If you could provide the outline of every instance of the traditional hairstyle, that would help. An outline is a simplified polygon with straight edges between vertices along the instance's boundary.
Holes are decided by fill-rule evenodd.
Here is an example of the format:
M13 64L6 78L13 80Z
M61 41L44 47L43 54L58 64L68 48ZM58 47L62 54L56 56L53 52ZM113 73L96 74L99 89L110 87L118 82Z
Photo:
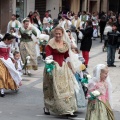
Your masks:
M3 38L2 41L5 41L6 39L9 40L17 38L16 37L8 33L6 33Z
M64 29L61 27L57 26L54 30L54 31L59 30L63 31L61 32L64 33Z

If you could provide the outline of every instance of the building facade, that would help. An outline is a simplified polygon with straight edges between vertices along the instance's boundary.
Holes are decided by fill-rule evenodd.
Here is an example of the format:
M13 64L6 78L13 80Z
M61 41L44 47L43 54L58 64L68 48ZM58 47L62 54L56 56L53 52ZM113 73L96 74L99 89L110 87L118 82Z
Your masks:
M21 17L19 19L21 22L23 18L26 17L29 13L29 11L34 11L35 7L35 0L4 0L4 3L3 0L0 0L0 31L1 33L5 33L7 30L7 25L11 18L11 15L13 14L17 14Z
M115 12L120 12L120 0L86 0L4 0L4 3L3 0L0 0L0 31L3 33L5 33L7 28L7 25L10 19L12 14L14 13L15 15L16 13L20 16L19 19L21 22L22 20L22 19L28 15L30 11L38 10L38 11L40 14L41 20L44 17L46 9L51 11L51 15L53 19L56 18L57 18L59 12L63 10L66 11L73 11L74 13L78 13L80 11L87 11L93 13L91 12L99 11L97 12L101 11L108 12L106 11L111 10Z
M107 12L109 9L109 3L111 4L111 2L108 2L110 0L46 0L46 10L51 10L51 14L53 18L56 18L57 15L61 10L66 11L73 11L74 13L78 13L80 11L87 11L93 13L91 12L102 11ZM113 10L112 8L111 10Z

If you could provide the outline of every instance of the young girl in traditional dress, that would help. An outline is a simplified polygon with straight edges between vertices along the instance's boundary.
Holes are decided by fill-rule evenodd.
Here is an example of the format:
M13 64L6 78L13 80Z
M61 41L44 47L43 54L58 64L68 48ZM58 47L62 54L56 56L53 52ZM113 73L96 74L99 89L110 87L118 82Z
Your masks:
M111 85L108 73L108 67L106 65L102 64L99 64L94 68L93 73L93 77L91 81L88 86L88 96L89 96L87 111L86 115L86 119L84 120L115 120L111 107ZM90 94L91 96L91 92L95 91L96 89L100 94L99 96L94 98L95 99L91 99Z
M13 62L14 62L13 55L11 53L11 49L10 51L11 44L15 38L15 37L11 35L8 32L4 37L0 43L0 71L1 69L0 74L0 83L1 97L4 97L5 93L4 95L4 89L6 89L17 90L19 86L20 84L21 86L21 81L22 79L18 72L15 68Z
M12 54L14 55L15 64L14 62L16 70L18 71L20 75L24 74L22 72L23 67L23 63L21 59L20 52L16 51Z

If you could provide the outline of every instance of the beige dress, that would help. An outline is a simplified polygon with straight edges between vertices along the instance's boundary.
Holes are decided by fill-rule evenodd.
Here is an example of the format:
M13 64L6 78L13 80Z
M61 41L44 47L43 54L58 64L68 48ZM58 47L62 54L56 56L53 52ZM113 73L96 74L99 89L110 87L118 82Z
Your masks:
M66 52L68 52L68 47L65 43L63 49L57 49L57 48L54 43L54 39L50 40L46 48L46 56L54 55L53 56L53 58L55 62L55 67L52 72L52 75L51 75L44 69L43 89L44 95L44 99L45 107L49 109L51 111L58 115L70 114L76 111L77 109L76 101L75 97L74 86L74 81L75 79L73 74L66 63L63 61L61 66L57 61L57 58L62 59L59 57L65 56ZM58 58L57 57L58 55Z
M30 63L26 65L26 68L29 69L37 70L38 69L37 60L37 56L35 46L35 44L31 37L32 34L37 35L37 34L34 29L30 30L27 30L20 28L21 39L20 40L20 52L22 60L25 65L26 61L26 57L29 56L30 56Z

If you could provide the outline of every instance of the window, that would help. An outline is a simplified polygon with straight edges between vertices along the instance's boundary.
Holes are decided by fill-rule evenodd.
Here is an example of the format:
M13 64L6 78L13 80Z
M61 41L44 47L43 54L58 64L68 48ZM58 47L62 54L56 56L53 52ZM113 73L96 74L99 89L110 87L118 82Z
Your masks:
M18 18L21 22L23 20L26 14L25 15L26 8L25 10L26 6L26 2L28 1L24 0L16 0L16 14L19 15L19 18Z

